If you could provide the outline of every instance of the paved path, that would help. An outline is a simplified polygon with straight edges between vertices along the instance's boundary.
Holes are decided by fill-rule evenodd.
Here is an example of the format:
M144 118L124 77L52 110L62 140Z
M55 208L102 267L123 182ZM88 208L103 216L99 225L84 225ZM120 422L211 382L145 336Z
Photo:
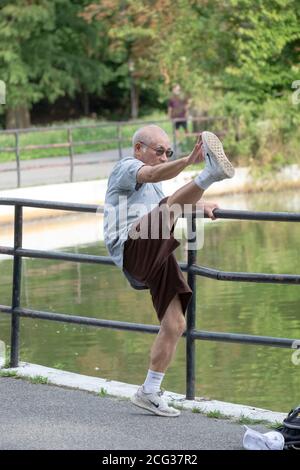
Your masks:
M71 449L134 450L138 449L147 450L153 449L160 450L242 449L243 425L226 420L219 420L183 410L179 418L160 418L135 407L127 400L107 397L103 398L87 392L62 388L48 385L33 384L25 380L1 377L0 382L0 449ZM265 431L261 426L254 426L258 429Z
M64 183L70 181L70 157L53 157L51 158L43 158L21 161L21 186L36 186L44 184ZM117 149L91 153L74 155L74 173L73 175L74 181L81 181L107 178L116 162L119 158L119 151ZM0 163L0 190L17 188L17 183L16 162ZM130 154L132 148L123 148L122 155Z

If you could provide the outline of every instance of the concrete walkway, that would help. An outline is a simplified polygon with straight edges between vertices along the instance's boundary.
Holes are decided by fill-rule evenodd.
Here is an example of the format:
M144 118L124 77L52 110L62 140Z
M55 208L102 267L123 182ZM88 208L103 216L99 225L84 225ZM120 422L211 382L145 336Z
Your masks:
M241 449L244 430L242 425L226 420L211 418L189 411L182 411L179 418L160 418L133 406L127 399L102 397L84 391L67 389L49 385L33 384L22 379L0 377L0 449L70 449L135 450L142 449L168 450ZM266 428L257 425L252 427L266 433Z

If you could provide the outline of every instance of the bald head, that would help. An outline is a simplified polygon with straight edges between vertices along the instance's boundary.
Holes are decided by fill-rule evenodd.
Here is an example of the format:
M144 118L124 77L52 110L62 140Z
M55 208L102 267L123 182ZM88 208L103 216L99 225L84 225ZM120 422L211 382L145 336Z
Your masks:
M162 139L164 140L168 140L168 136L167 134L163 129L156 125L147 125L137 130L133 136L132 141L133 148L135 149L135 145L139 142L143 142L148 145L151 145Z
M166 162L168 159L165 152L168 149L170 149L170 142L169 138L167 134L163 129L156 125L150 124L152 125L147 125L137 130L133 136L132 143L133 143L134 157L145 163L147 165L155 165ZM156 149L160 149L160 152L157 153ZM163 150L161 153L161 148Z

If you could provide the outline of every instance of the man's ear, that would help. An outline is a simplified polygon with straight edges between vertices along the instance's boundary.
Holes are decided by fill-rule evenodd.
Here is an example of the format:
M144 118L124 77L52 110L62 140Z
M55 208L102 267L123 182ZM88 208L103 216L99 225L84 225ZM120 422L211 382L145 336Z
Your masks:
M135 150L141 153L145 153L146 151L145 145L144 147L141 143L138 142L135 146Z
M140 159L142 150L142 145L140 143L136 143L134 149L134 153L136 157L136 158Z

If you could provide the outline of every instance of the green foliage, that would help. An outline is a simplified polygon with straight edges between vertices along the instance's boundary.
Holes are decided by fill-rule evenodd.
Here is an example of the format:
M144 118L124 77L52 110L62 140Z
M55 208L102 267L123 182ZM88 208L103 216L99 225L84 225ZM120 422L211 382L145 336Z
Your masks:
M48 378L46 377L40 376L39 375L32 377L28 377L27 380L34 384L48 384Z
M192 413L199 413L197 414L201 413L201 410L199 408L195 407L192 408Z
M44 0L37 2L26 0L2 0L0 15L0 78L7 84L7 107L0 107L0 113L6 109L22 106L30 108L37 102L55 103L59 97L91 96L106 100L106 110L99 108L101 115L129 117L130 90L136 93L136 100L141 99L141 115L151 109L166 108L171 86L179 82L190 101L191 115L226 116L225 145L231 155L241 164L259 164L272 171L288 161L298 161L299 121L299 106L291 103L292 83L300 78L300 12L297 0L232 0L216 2L205 0L127 0ZM219 130L216 122L212 122L210 128L215 131Z
M18 378L18 373L15 371L8 370L2 369L0 371L0 377L5 377Z
M76 2L69 0L46 0L36 3L29 0L18 0L12 3L8 0L3 0L0 17L0 75L7 87L7 106L25 105L30 107L33 103L45 99L50 102L54 102L58 97L67 95L74 96L75 92L82 89L92 92L101 92L103 85L110 79L110 72L104 63L103 58L105 51L101 46L98 30L101 26L97 28L87 24L79 15L86 3L84 0Z
M269 422L266 420L250 418L242 414L241 414L237 421L239 424L252 425L259 425L257 424L264 425L269 425L270 427L270 422Z
M101 387L100 391L98 392L98 396L103 398L108 396L107 390L105 388Z
M224 414L218 410L213 410L206 413L205 413L207 417L211 418L220 419L229 419L229 416L228 416Z

